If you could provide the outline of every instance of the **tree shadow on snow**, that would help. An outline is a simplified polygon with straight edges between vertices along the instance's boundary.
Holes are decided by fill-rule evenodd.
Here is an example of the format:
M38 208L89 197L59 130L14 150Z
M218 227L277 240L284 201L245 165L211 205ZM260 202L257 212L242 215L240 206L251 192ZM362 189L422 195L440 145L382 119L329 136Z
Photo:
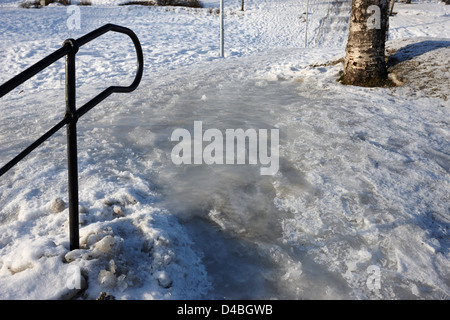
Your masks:
M409 44L397 50L394 54L389 57L388 62L388 67L392 67L401 62L410 60L416 57L431 51L442 48L450 46L450 41L439 40L433 41L435 40L425 40L427 41L416 42L418 43Z

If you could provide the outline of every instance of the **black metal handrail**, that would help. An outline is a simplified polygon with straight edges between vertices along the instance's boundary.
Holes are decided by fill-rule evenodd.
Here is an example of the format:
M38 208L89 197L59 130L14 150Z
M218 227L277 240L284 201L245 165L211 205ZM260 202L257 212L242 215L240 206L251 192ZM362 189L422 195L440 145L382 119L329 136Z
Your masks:
M0 98L8 93L15 88L66 55L66 108L64 118L51 129L48 131L0 169L0 177L40 145L54 134L65 125L67 129L68 176L69 210L69 218L70 250L79 249L79 241L78 176L77 153L76 130L76 124L79 118L113 93L117 92L122 93L126 93L134 91L138 86L142 78L143 72L143 54L141 45L135 33L130 29L120 26L112 24L107 24L87 34L76 40L70 39L65 40L61 48L46 57L11 79L0 86ZM137 70L134 81L128 87L120 86L110 86L81 107L76 110L76 101L75 56L80 47L102 35L110 31L121 33L128 35L133 41L137 55Z

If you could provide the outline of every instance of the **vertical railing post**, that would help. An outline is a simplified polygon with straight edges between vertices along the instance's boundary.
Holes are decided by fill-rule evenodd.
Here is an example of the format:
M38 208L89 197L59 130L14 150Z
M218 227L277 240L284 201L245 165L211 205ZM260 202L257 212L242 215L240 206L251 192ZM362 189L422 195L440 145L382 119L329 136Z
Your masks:
M309 4L309 0L307 0L306 3L306 14L305 31L305 49L307 46L307 41L308 25L308 16Z
M77 152L77 134L76 125L78 118L76 110L76 85L75 56L78 50L78 46L75 40L69 39L64 42L64 45L70 45L72 48L66 56L66 112L65 117L67 122L66 126L67 136L68 173L69 214L69 226L70 250L79 249L79 210L78 206L79 202L78 195L78 175Z
M220 57L224 57L224 7L223 0L220 0L220 40Z

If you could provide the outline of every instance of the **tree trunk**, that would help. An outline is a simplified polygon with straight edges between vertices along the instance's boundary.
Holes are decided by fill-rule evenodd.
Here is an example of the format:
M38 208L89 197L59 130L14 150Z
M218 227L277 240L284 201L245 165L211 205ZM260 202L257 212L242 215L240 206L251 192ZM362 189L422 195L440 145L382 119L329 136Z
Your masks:
M388 29L389 7L389 0L353 0L352 5L348 40L346 48L346 56L344 64L344 72L341 80L343 84L362 86L381 86L388 83L387 76L387 70L385 58L385 43Z
M390 16L394 15L393 14L393 11L395 0L390 0L389 15Z

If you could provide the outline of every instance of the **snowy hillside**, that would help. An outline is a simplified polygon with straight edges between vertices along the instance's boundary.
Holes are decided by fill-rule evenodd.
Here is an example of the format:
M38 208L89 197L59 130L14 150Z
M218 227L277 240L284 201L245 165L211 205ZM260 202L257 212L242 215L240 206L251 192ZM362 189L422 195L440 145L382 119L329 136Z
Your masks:
M392 56L392 70L403 84L394 88L364 88L344 86L337 82L345 52L350 2L310 0L306 18L306 2L294 0L245 0L245 12L240 11L240 1L225 0L225 58L219 57L219 0L204 0L204 8L118 6L126 1L92 0L92 6L65 7L57 4L38 9L23 9L16 0L0 0L0 84L60 47L65 39L77 38L109 22L133 29L142 43L145 63L144 76L138 90L128 94L113 94L78 121L80 224L80 250L69 251L66 146L65 130L60 131L0 178L0 299L95 299L103 292L120 299L447 299L450 295L450 111L449 95L450 7L436 1L413 1L411 5L396 3L390 22L388 50ZM65 116L64 63L62 59L0 99L0 167ZM185 129L194 134L194 124L201 122L204 128L225 133L227 129L279 130L279 163L276 175L260 175L261 164L174 164L171 155L176 142L170 140L175 129ZM134 78L136 66L133 45L126 36L109 33L81 48L77 55L77 103L79 107L109 85L128 85Z

